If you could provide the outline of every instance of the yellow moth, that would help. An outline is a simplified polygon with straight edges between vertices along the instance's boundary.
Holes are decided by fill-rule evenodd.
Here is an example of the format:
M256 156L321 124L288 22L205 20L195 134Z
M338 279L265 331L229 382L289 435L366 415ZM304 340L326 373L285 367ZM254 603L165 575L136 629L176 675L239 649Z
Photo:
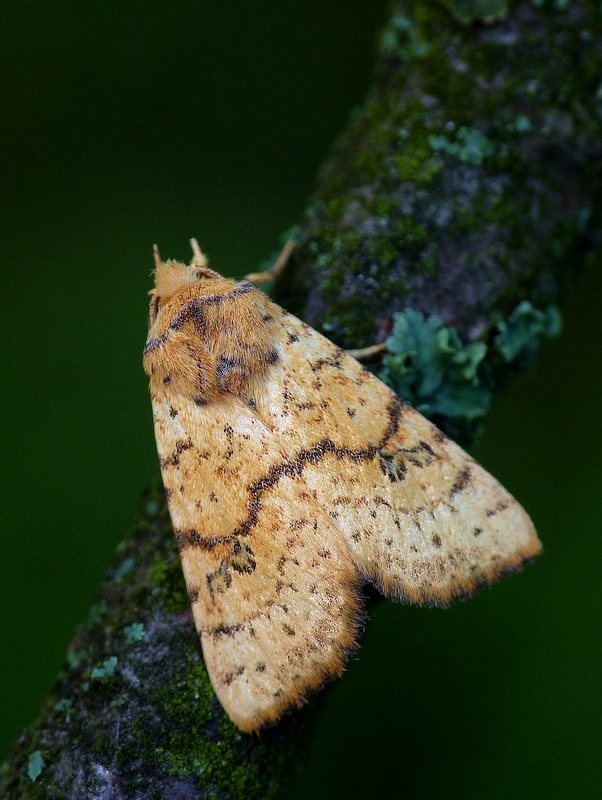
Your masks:
M467 454L343 350L274 303L248 280L234 282L211 270L195 242L195 257L191 265L157 259L156 284L151 293L149 334L144 352L144 368L148 372L160 465L195 622L211 681L225 710L240 729L250 732L272 722L342 669L348 652L356 644L363 613L361 585L369 581L388 597L419 604L445 606L520 567L539 552L540 544L529 518L511 495Z

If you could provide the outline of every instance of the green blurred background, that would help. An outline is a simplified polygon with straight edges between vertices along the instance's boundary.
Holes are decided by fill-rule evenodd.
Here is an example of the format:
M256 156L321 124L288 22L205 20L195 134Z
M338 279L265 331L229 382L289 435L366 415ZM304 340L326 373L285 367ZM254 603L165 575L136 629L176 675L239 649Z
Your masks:
M217 269L241 275L278 250L280 233L298 220L321 159L370 84L375 36L386 15L386 0L325 0L321 2L145 2L24 0L4 7L0 41L2 290L2 447L0 585L0 759L50 689L76 624L85 617L108 561L136 514L139 497L158 472L141 351L145 335L152 242L159 242L163 256L188 258L188 237L196 235ZM516 379L498 399L476 456L517 496L533 516L546 548L545 555L521 574L446 612L382 603L373 609L361 651L352 659L345 677L328 690L320 720L285 797L293 799L380 796L435 798L597 798L602 777L600 484L602 433L599 393L602 330L600 273L592 268L570 292L564 306L566 334L545 348L533 373Z

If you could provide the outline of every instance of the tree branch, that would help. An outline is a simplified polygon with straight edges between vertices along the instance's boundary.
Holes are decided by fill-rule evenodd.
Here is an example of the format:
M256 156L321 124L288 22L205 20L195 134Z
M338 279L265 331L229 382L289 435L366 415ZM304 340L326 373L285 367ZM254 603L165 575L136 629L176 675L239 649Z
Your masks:
M276 288L279 300L346 347L384 341L393 332L389 377L416 392L421 372L442 368L447 382L455 380L449 365L440 366L442 342L462 366L472 385L493 391L494 385L533 348L546 325L517 320L517 307L526 300L533 314L555 302L564 280L581 264L591 242L592 209L598 209L601 186L600 86L602 42L597 1L574 0L564 9L527 2L513 3L509 12L493 24L464 25L451 12L461 2L397 2L381 41L377 84L363 110L355 117L321 174L317 193L298 232L293 261ZM291 714L281 724L257 737L244 736L230 723L216 700L203 665L162 490L156 488L145 497L138 525L120 548L91 614L70 646L67 663L34 725L22 734L0 776L0 796L24 798L268 798L276 795L307 727L308 711ZM394 314L408 307L404 331L435 330L439 344L428 356L411 347L393 326ZM454 424L469 412L461 403Z

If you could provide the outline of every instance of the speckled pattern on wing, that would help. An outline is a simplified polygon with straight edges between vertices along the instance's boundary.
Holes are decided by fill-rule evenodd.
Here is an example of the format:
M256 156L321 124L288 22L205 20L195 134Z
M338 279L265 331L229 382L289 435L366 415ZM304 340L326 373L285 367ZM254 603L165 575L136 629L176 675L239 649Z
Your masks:
M245 731L276 720L290 704L340 671L348 649L354 645L360 611L357 574L341 533L316 500L308 492L301 475L281 469L287 460L269 428L237 398L227 398L201 407L164 394L153 398L162 472L196 626L202 641L205 660L216 692L232 719Z
M196 624L211 679L224 708L241 730L252 731L272 722L342 668L346 655L356 642L362 609L358 591L362 581L372 581L385 595L418 603L445 605L514 570L539 551L539 543L529 518L513 498L462 450L334 344L280 308L248 282L235 283L202 266L169 262L159 266L151 304L151 326L143 360L150 378L156 436L162 473Z
M531 521L516 500L464 451L409 405L401 403L389 388L319 333L285 312L280 311L286 335L280 337L282 373L271 372L259 412L302 452L316 446L316 431L320 431L322 458L303 467L304 481L344 535L360 573L386 595L417 603L447 605L457 597L464 597L516 569L540 550Z

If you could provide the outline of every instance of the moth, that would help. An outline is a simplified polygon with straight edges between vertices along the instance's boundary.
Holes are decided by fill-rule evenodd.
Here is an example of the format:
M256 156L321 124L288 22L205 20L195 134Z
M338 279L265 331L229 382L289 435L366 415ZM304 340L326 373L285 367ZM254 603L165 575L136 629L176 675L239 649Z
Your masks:
M211 269L195 242L191 265L156 258L155 288L150 293L150 328L144 352L144 368L148 373L160 466L195 623L210 678L224 709L239 728L248 733L277 721L286 710L302 703L307 694L341 672L348 652L356 645L363 618L362 584L369 581L386 597L422 605L446 606L517 569L539 552L540 544L528 515L508 492L458 446L338 346L271 301L250 280L232 281Z

